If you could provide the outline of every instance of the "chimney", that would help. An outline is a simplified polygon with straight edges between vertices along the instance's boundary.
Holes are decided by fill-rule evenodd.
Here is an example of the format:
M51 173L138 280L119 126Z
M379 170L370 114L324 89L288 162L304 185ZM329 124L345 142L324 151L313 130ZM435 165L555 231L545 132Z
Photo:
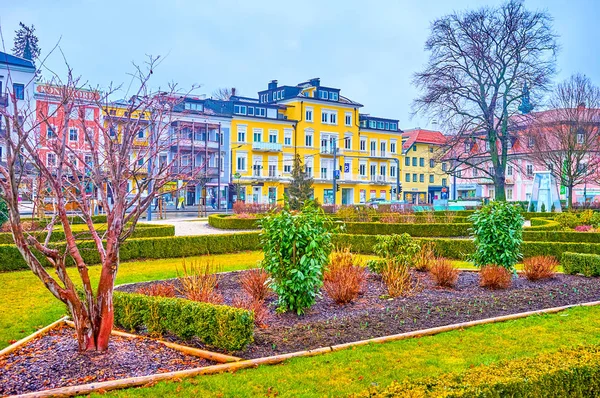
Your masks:
M272 90L277 88L278 86L278 81L276 80L272 80L268 85L268 90Z
M236 89L237 88L233 87L231 89L231 95L232 97L236 96Z
M580 111L584 110L586 106L585 102L580 103L577 107L577 110Z
M309 80L310 85L314 87L319 87L320 85L320 78L313 78Z

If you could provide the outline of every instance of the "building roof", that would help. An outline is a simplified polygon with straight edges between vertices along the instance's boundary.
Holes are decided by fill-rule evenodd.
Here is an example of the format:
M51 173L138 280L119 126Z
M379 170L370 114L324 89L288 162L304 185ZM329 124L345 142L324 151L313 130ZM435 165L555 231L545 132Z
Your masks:
M15 56L2 52L0 52L0 64L4 64L12 66L17 66L27 68L31 68L35 72L35 67L33 61L23 58Z
M411 130L405 130L402 135L403 139L403 151L407 150L415 143L420 143L441 145L446 142L446 138L441 132L437 131L428 130L420 129L413 129Z

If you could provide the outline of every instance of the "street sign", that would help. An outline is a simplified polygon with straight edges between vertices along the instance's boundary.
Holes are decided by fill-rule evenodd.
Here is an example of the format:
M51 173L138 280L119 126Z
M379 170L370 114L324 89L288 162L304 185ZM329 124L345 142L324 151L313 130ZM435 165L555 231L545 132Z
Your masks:
M345 163L344 166L344 172L346 173L350 172L350 165L349 163Z
M441 199L443 200L447 200L448 198L448 193L443 191L442 191L441 195Z
M340 177L340 171L338 170L334 170L334 179L339 179Z

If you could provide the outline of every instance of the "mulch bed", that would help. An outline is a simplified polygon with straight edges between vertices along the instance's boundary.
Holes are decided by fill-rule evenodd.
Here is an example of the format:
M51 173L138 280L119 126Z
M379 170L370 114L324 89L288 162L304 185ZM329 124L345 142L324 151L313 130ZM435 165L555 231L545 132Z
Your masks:
M242 352L234 354L244 358L254 358L327 346L428 328L522 312L600 300L600 279L558 274L554 278L532 282L523 277L514 279L511 287L505 290L490 290L479 286L479 274L474 272L462 272L454 289L437 288L429 274L414 271L411 276L418 287L412 295L393 299L387 298L387 291L379 275L369 273L366 288L356 301L346 305L338 305L325 294L318 298L315 304L302 317L292 313L276 314L276 297L268 298L269 314L266 328L255 327L255 342ZM227 305L231 304L234 297L241 292L239 277L242 271L221 274L218 287ZM134 292L141 286L156 283L172 283L178 286L178 280L141 283L121 286L116 290ZM192 339L183 344L205 348L201 342ZM164 337L177 341L173 336Z
M0 358L0 396L19 394L75 385L188 369L211 365L215 363L193 356L187 355L147 338L126 338L118 336L112 336L108 351L104 353L89 352L79 353L74 329L64 326L53 330L7 355Z

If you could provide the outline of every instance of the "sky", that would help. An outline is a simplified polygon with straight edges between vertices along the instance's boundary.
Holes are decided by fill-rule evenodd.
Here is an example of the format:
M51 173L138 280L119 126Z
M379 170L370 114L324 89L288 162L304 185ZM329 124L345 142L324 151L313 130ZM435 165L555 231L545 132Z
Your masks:
M134 63L141 64L151 55L163 57L155 71L150 85L157 88L174 81L184 92L194 85L201 85L193 94L210 94L219 87L235 87L240 95L256 97L257 91L265 89L270 80L277 79L279 84L292 85L320 76L322 85L341 89L341 94L364 105L361 112L376 116L400 119L400 128L436 128L435 123L421 115L411 116L411 103L419 93L411 83L413 74L425 66L428 56L423 47L433 20L454 11L500 4L500 0L361 0L304 0L295 2L275 0L238 1L174 0L141 1L91 0L4 0L0 9L0 27L4 51L12 50L14 33L20 21L35 25L44 57L58 42L61 52L55 50L46 61L47 67L61 75L65 70L63 55L75 72L94 86L107 87L112 83L128 87ZM561 48L558 58L556 82L567 78L574 73L584 73L595 83L600 85L600 31L597 27L600 5L598 0L524 0L528 9L545 9L552 15Z

